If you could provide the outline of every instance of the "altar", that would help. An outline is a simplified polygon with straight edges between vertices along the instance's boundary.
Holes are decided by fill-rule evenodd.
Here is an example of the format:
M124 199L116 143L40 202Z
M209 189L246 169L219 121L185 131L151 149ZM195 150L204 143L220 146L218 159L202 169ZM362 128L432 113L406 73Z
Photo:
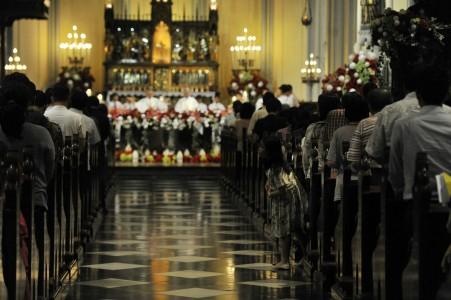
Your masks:
M219 139L226 114L226 110L216 111L210 104L217 102L216 92L218 88L218 13L215 6L210 7L207 19L196 16L173 20L171 0L152 0L150 19L138 19L115 12L113 5L106 5L105 10L105 79L106 100L112 125L114 129L116 161L121 165L179 165L218 163L220 159ZM189 98L195 99L195 107L180 111L175 107L186 91L189 91ZM158 107L143 107L141 100L146 98L151 90L153 102L158 103Z

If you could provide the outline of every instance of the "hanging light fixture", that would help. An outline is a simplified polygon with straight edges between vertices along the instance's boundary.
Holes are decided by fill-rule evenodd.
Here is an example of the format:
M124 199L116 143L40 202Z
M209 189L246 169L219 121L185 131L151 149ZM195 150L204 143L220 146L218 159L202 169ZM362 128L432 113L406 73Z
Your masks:
M21 64L21 59L19 55L18 56L18 52L17 48L14 48L13 51L13 55L8 58L8 62L9 63L5 64L4 68L6 72L23 72L27 70L27 66L25 64Z
M310 0L305 0L305 4L304 13L301 21L304 26L308 26L311 25L313 18L312 19L312 14Z

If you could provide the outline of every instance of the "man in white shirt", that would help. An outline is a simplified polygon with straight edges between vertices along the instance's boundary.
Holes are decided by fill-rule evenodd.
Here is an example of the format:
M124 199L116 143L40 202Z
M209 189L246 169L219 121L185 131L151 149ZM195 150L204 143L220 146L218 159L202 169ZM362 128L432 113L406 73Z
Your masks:
M220 93L218 92L216 92L212 102L208 107L208 109L212 112L216 114L224 112L226 109L224 105L220 102Z
M183 97L179 99L175 106L175 112L180 113L187 113L196 111L198 106L198 103L196 99L192 97L188 89L183 90Z
M94 145L100 142L101 138L97 127L93 119L85 115L83 111L86 107L88 99L87 94L79 89L72 94L71 99L71 106L70 111L75 113L81 117L83 138L87 139L86 138L86 134L88 134L88 141L89 145Z
M198 103L197 110L199 113L206 114L208 111L208 107L204 102L203 104L203 100L201 96L199 94L196 98L196 100Z
M124 107L123 103L121 103L120 99L118 94L114 93L115 94L112 94L109 102L108 103L108 107L109 111L111 111L122 110Z
M135 104L136 108L140 113L144 113L148 111L149 110L155 110L153 111L159 110L160 99L154 97L154 94L152 90L148 90L146 93L146 97L145 97L141 99Z
M44 114L50 121L55 123L59 125L64 137L77 135L82 136L82 125L81 116L67 109L67 104L69 97L69 91L68 87L63 84L56 84L52 90L52 103L47 109Z
M427 154L429 163L429 176L432 178L443 172L451 174L451 114L448 108L443 105L444 100L447 95L449 86L449 81L446 70L440 70L440 68L426 69L422 74L417 90L420 107L419 111L396 121L392 131L391 142L389 168L389 179L395 192L405 200L411 200L413 197L413 189L415 177L415 169L416 157L419 152L424 152Z
M296 103L293 93L293 88L292 86L287 84L284 84L279 87L280 96L278 98L282 105L285 106L293 107L297 106Z
M370 156L381 162L383 161L385 154L385 148L390 146L390 142L393 128L397 120L406 116L412 112L420 110L419 103L415 92L417 77L414 71L409 72L409 77L406 82L408 91L407 95L403 99L385 107L378 115L378 118L373 132L369 139L365 150L368 154Z

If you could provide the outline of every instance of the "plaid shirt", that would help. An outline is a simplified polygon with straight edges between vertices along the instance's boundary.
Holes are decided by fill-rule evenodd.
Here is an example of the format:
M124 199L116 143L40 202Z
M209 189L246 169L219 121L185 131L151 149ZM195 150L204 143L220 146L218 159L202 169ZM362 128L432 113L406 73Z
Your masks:
M320 155L319 160L319 170L323 169L324 165L325 155L326 155L325 151L328 147L333 136L335 131L339 128L348 124L348 122L345 117L345 113L344 109L337 109L329 112L326 119L326 123L323 132L322 130L322 135L319 140L319 144L318 147Z

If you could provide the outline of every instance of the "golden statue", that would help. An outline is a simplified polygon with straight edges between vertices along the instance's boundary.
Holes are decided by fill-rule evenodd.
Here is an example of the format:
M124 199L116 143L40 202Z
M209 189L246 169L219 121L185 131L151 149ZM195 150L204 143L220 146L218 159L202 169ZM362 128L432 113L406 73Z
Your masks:
M168 25L161 21L156 27L153 38L153 42L152 53L153 53L152 62L158 64L171 64L171 37Z

